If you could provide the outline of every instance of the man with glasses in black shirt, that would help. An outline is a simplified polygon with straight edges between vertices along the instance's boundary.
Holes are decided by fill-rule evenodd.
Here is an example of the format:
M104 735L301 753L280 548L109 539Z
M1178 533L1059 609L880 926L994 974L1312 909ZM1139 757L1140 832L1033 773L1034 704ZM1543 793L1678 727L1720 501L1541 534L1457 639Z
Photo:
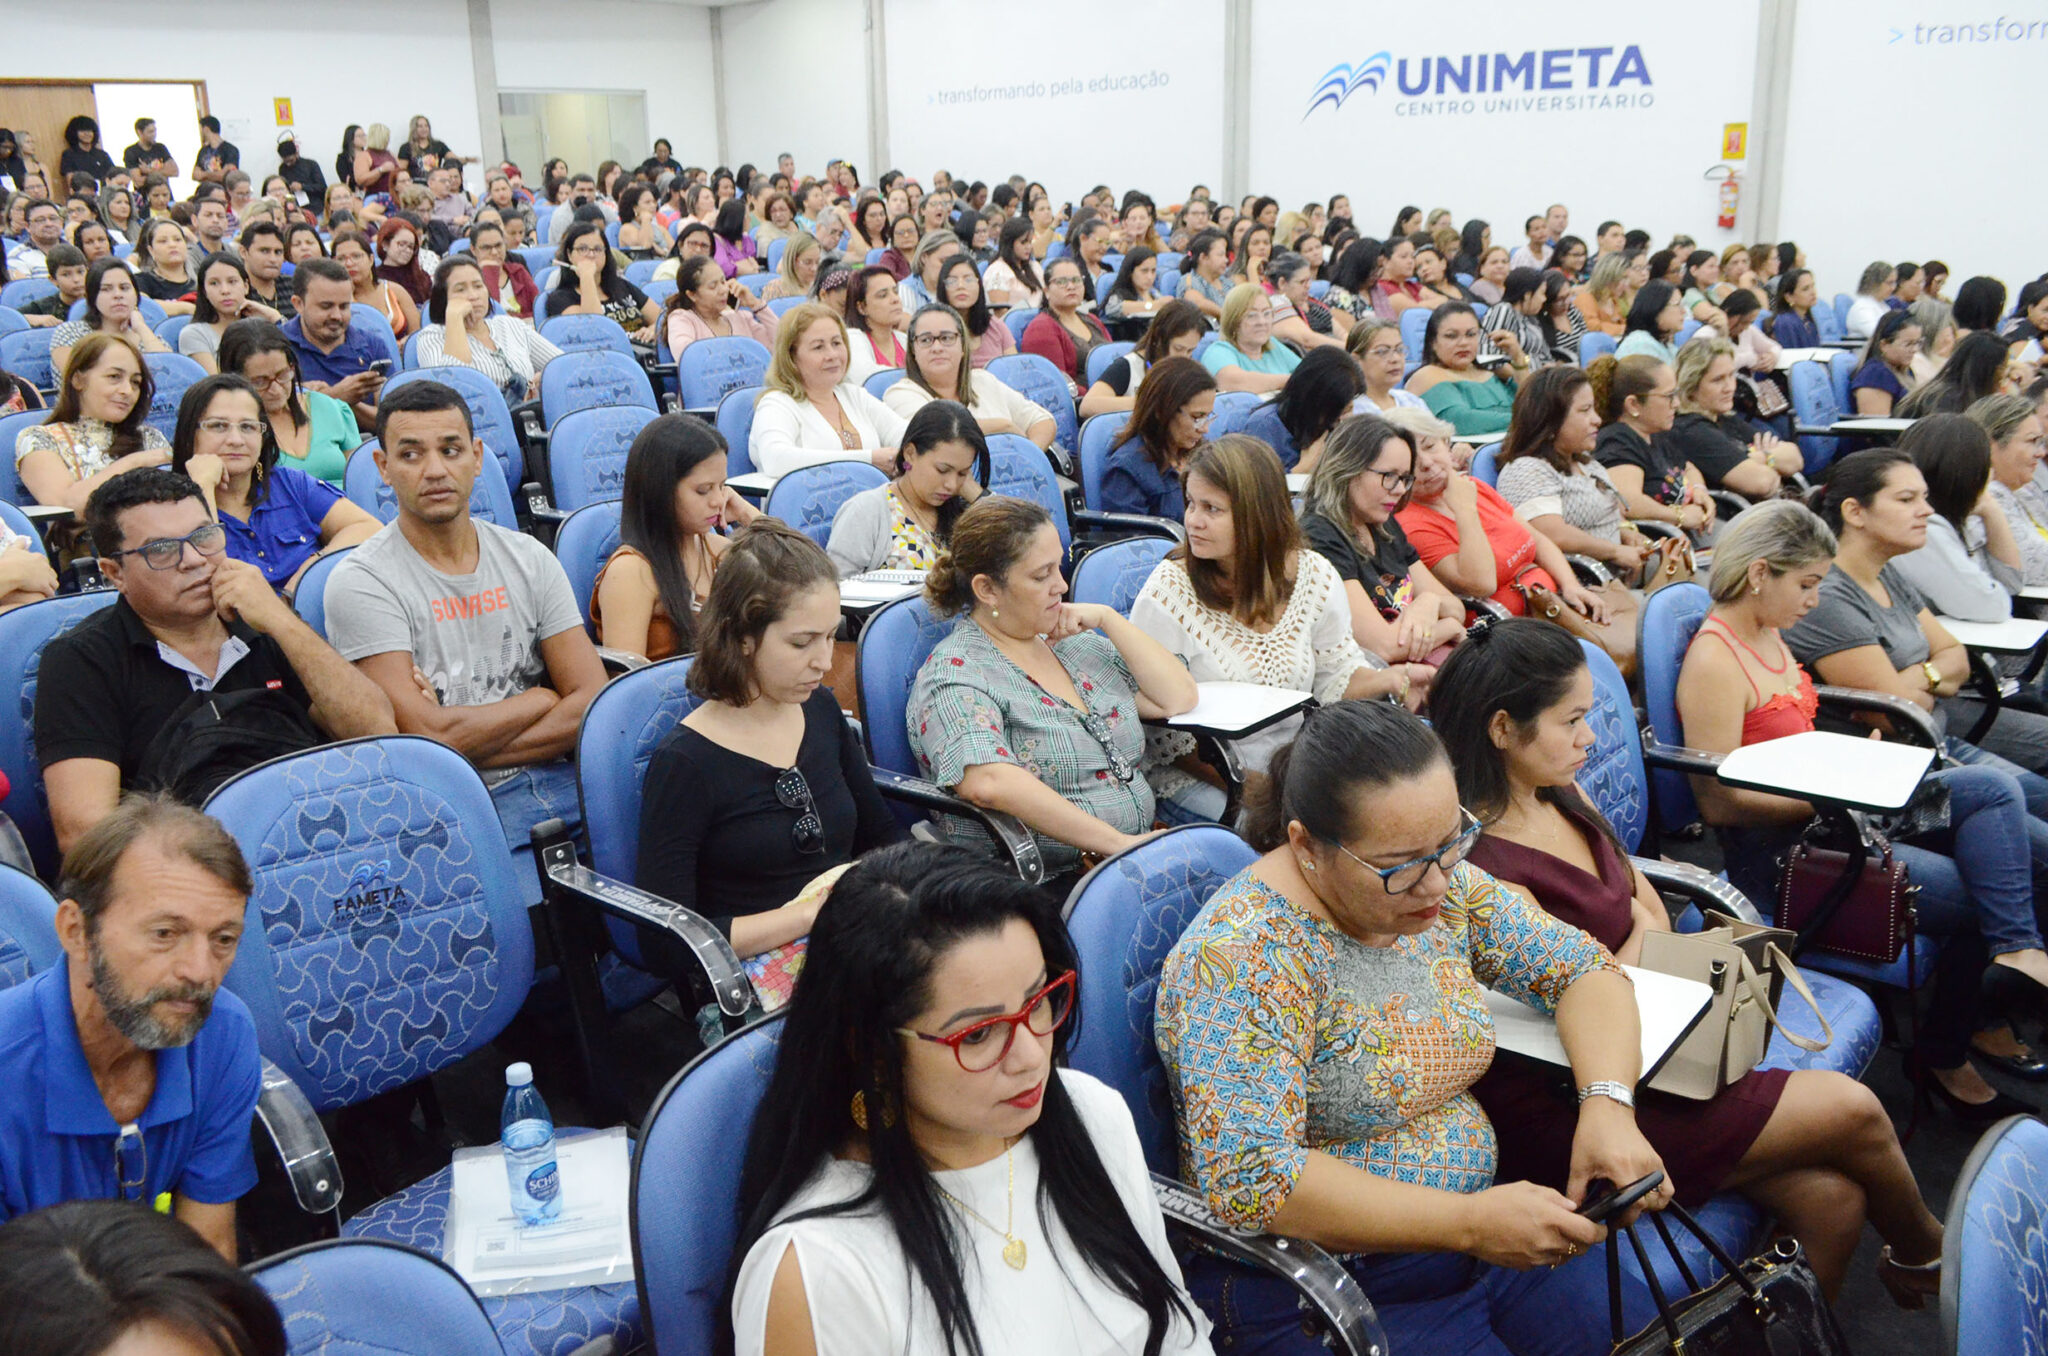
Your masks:
M67 848L115 808L124 789L157 789L174 751L159 736L181 723L195 693L229 694L263 689L297 709L299 726L311 720L308 744L397 732L392 707L375 685L349 665L275 593L256 566L226 556L226 538L194 480L165 468L146 468L115 477L93 493L86 506L85 523L100 552L100 566L122 597L50 642L41 659L34 713L35 738L58 846ZM245 719L288 725L290 712L249 706Z

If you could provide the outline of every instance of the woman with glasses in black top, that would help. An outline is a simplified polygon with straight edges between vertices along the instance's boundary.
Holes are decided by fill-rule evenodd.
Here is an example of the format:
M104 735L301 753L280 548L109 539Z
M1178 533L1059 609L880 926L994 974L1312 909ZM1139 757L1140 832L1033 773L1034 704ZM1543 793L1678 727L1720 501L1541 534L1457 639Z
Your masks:
M877 792L860 742L825 683L841 618L837 570L823 550L807 537L770 517L746 527L721 556L706 604L696 620L697 650L688 682L700 703L652 757L643 787L637 885L710 918L742 957L760 955L810 934L819 896L804 887L820 874L905 835Z

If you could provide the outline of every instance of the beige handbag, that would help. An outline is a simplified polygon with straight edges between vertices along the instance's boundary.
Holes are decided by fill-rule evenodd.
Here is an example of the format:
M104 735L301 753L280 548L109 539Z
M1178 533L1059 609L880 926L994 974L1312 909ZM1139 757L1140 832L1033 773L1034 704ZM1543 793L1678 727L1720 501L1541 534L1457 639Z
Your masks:
M1708 984L1714 992L1710 1005L1693 1031L1674 1051L1650 1083L1651 1089L1695 1100L1709 1100L1751 1071L1764 1056L1772 1029L1801 1049L1815 1053L1832 1043L1832 1030L1807 984L1779 942L1793 935L1783 930L1754 925L1711 912L1705 930L1688 934L1660 931L1644 933L1641 963L1643 968ZM1774 990L1789 983L1818 1016L1824 1037L1817 1042L1785 1029L1777 1015Z

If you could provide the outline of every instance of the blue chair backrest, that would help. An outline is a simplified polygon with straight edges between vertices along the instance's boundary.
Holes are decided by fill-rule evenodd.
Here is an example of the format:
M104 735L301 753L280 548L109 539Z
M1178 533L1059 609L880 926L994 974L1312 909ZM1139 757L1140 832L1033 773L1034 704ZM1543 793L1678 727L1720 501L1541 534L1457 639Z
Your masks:
M1989 1129L1972 1151L1954 1189L1944 1244L1941 1302L1944 1354L2048 1352L2048 1203L2048 1124L2016 1115Z
M0 991L12 987L55 964L63 954L54 928L58 903L41 881L12 867L0 866Z
M353 303L351 307L351 326L367 334L382 347L396 370L402 358L401 350L389 322L381 312L374 308L361 303Z
M476 1296L449 1266L425 1253L374 1238L324 1240L292 1250L259 1264L252 1277L268 1293L284 1322L289 1356L341 1356L345 1353L430 1352L452 1356L503 1356L504 1347Z
M47 276L10 281L0 287L0 305L17 310L24 306L57 294L59 289Z
M1847 319L1854 302L1854 297L1849 294L1837 293L1831 300L1830 305L1838 323L1845 328Z
M1053 260L1066 256L1068 252L1063 241L1055 241L1048 245L1045 262L1049 263Z
M619 249L619 232L621 223L614 221L606 224L604 231L606 239L613 249Z
M668 298L677 291L677 284L673 278L651 280L642 289L649 300L655 303L658 308L665 307ZM665 334L665 327L660 327L658 334Z
M1098 307L1106 305L1116 277L1115 271L1106 270L1096 278L1095 289L1095 302Z
M353 546L322 554L303 574L293 596L293 609L315 632L325 639L324 589L335 568L353 552Z
M778 1016L731 1037L691 1062L662 1092L644 1125L636 1153L631 1204L641 1315L654 1347L663 1352L695 1353L712 1351L727 1302L726 1287L739 1227L738 1187L754 1115L772 1074L783 1023Z
M1498 473L1498 456L1502 445L1498 440L1484 445L1476 449L1471 465L1471 474L1477 479L1490 486L1496 486Z
M1040 309L1031 307L1013 307L1005 313L1004 319L1014 338L1021 344L1027 326L1040 314Z
M1614 829L1625 849L1633 854L1640 843L1648 820L1648 795L1639 730L1627 685L1611 658L1592 641L1580 641L1594 680L1595 700L1587 719L1596 736L1577 780Z
M1579 361L1582 368L1589 368L1597 358L1614 353L1619 346L1619 338L1601 331L1590 330L1581 336L1579 347Z
M756 405L765 389L761 386L750 386L729 392L718 403L715 419L717 429L728 443L728 475L738 475L750 473L756 470L749 451L750 432Z
M1813 360L1794 363L1790 370L1790 393L1795 419L1800 426L1825 428L1831 426L1841 414L1834 399L1830 366ZM1830 463L1838 450L1839 438L1820 435L1799 435L1798 440L1804 459L1804 471L1810 477L1814 477ZM1816 317L1822 313L1817 305L1812 312Z
M609 318L601 315L570 315L548 320L540 329L541 336L565 352L611 351L633 359L635 355L630 341L621 327Z
M1130 419L1130 411L1113 411L1092 416L1082 428L1077 455L1084 502L1089 509L1103 510L1103 480L1107 459L1116 436Z
M396 519L398 509L394 492L384 480L375 463L374 456L380 445L373 437L350 452L345 466L342 489L345 497L386 524ZM470 499L470 513L479 520L516 530L518 526L516 507L510 491L501 477L491 474L487 465L473 483Z
M1702 322L1696 319L1689 318L1681 327L1674 340L1674 348L1681 348L1693 338L1702 327Z
M1113 542L1088 552L1074 569L1070 596L1074 602L1106 605L1128 618L1138 593L1176 542L1163 537L1136 537Z
M1183 278L1181 273L1177 270L1161 266L1155 280L1155 291L1167 297L1178 298L1183 291Z
M590 605L597 578L606 562L620 544L621 500L609 499L589 504L572 512L559 528L554 545L555 552L567 575L588 629L591 621Z
M767 248L765 258L766 271L772 274L779 270L781 260L788 244L787 238L779 238L770 242Z
M767 304L772 313L779 317L798 306L810 300L808 296L785 296L769 300Z
M453 364L406 371L395 375L384 385L385 394L414 382L430 381L451 387L462 395L470 410L474 430L498 462L508 494L516 495L524 473L524 454L513 419L502 390L491 379L472 368Z
M887 390L907 374L900 368L884 368L865 379L863 386L867 393L879 399L883 397Z
M13 503L0 499L0 525L12 532L27 537L36 551L43 552L46 548L42 535L33 522Z
M1707 589L1696 583L1682 583L1661 589L1645 598L1640 621L1640 663L1644 703L1653 734L1660 743L1684 747L1683 729L1676 703L1676 688L1686 653L1713 604ZM1651 773L1655 806L1664 829L1679 830L1699 820L1699 813L1687 774L1661 769Z
M40 391L55 390L56 381L51 364L52 341L56 332L54 326L23 330L0 337L0 368L28 381Z
M155 428L169 441L175 432L179 408L186 390L209 374L195 360L177 353L152 353L143 355L153 381L152 402L144 422Z
M1059 430L1052 439L1062 447L1072 447L1081 434L1081 416L1075 411L1073 389L1067 382L1067 374L1054 367L1051 358L1041 358L1035 353L1011 353L988 363L988 374L1051 415Z
M16 469L15 452L20 434L26 428L46 422L51 412L45 409L33 409L0 416L0 498L13 505L27 505L36 502L20 482Z
M934 617L920 595L913 595L878 608L863 627L857 643L856 682L863 709L863 733L871 764L907 775L921 775L909 739L906 716L909 692L923 663L937 643L953 630L954 620Z
M537 286L542 275L555 261L555 248L549 245L541 244L521 248L512 252L518 255L535 281Z
M30 328L26 319L21 313L9 307L0 306L0 338L8 334L23 332Z
M629 264L622 275L626 281L644 290L647 284L653 280L653 276L661 261L657 260L636 260Z
M179 337L192 318L189 314L169 316L153 330L159 339L174 352L178 351Z
M494 1039L526 999L533 975L533 939L522 887L488 790L462 753L415 735L349 741L270 761L228 780L203 807L237 838L255 879L244 936L226 982L252 1009L262 1050L325 1112L425 1077Z
M1433 309L1416 306L1402 312L1399 323L1401 339L1408 367L1412 371L1423 362L1423 339Z
M1855 414L1855 405L1850 385L1857 366L1858 353L1848 350L1841 350L1830 355L1828 361L1831 393L1838 409L1845 417Z
M1178 1177L1175 1118L1164 1070L1154 1040L1155 1001L1165 957L1215 892L1258 858L1258 853L1236 834L1216 824L1179 827L1107 860L1081 881L1067 902L1067 923L1079 962L1081 1031L1068 1050L1069 1064L1117 1089L1130 1109L1151 1170L1170 1177Z
M841 461L800 468L780 478L767 496L764 511L807 535L821 547L827 544L837 510L856 494L888 483L886 475L870 463Z
M873 266L879 264L882 258L887 252L887 246L871 248L867 253L864 260L864 266Z
M1128 342L1117 342L1098 346L1090 352L1086 365L1086 375L1089 385L1099 381L1112 364L1134 350L1136 344Z
M1319 301L1326 297L1331 285L1328 279L1316 278L1309 283L1309 295Z
M1810 316L1823 343L1830 343L1840 340L1844 337L1844 323L1841 316L1831 304L1822 303L1816 305L1811 309Z
M1071 553L1071 528L1064 496L1043 450L1019 433L988 436L991 463L989 491L1035 502L1048 512L1056 528L1063 553Z
M621 497L624 469L629 450L647 424L659 416L639 406L579 410L563 418L550 433L547 450L552 500L556 508L568 512L598 501Z
M1185 252L1168 250L1159 252L1155 257L1157 265L1160 270L1179 270L1183 267L1185 259Z
M688 345L679 357L677 366L680 399L684 408L692 410L715 410L726 395L734 390L761 385L765 377L771 358L768 348L756 340L741 335L698 340Z
M62 595L21 606L0 615L0 692L15 694L15 719L0 720L0 769L9 780L8 794L0 807L20 831L40 874L53 875L58 855L34 739L34 714L38 669L44 645L82 619L112 604L118 595L110 589L87 593Z
M1216 397L1209 433L1211 439L1244 430L1252 416L1264 403L1260 395L1252 392L1220 392Z
M541 375L541 398L544 421L551 428L559 419L576 410L633 404L659 413L659 407L645 373L635 360L608 350L569 354L548 363Z

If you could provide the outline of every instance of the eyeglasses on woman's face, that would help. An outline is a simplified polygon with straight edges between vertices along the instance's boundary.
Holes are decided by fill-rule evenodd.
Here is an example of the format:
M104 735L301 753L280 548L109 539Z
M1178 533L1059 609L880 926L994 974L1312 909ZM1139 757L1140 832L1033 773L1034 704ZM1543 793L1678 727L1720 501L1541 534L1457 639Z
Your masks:
M918 334L913 340L914 345L922 350L928 351L941 348L958 347L961 341L957 332L949 329L941 331L928 331Z
M1388 867L1378 867L1360 857L1342 844L1337 844L1338 850L1359 866L1379 877L1388 895L1411 893L1425 881L1433 865L1447 874L1465 859L1484 828L1469 811L1460 806L1460 827L1452 839L1434 852Z
M898 1034L951 1047L961 1068L971 1074L995 1069L1009 1053L1020 1026L1041 1037L1050 1035L1066 1021L1073 1009L1076 974L1071 969L1052 979L1015 1013L994 1016L947 1035L934 1035L907 1028L896 1028Z

